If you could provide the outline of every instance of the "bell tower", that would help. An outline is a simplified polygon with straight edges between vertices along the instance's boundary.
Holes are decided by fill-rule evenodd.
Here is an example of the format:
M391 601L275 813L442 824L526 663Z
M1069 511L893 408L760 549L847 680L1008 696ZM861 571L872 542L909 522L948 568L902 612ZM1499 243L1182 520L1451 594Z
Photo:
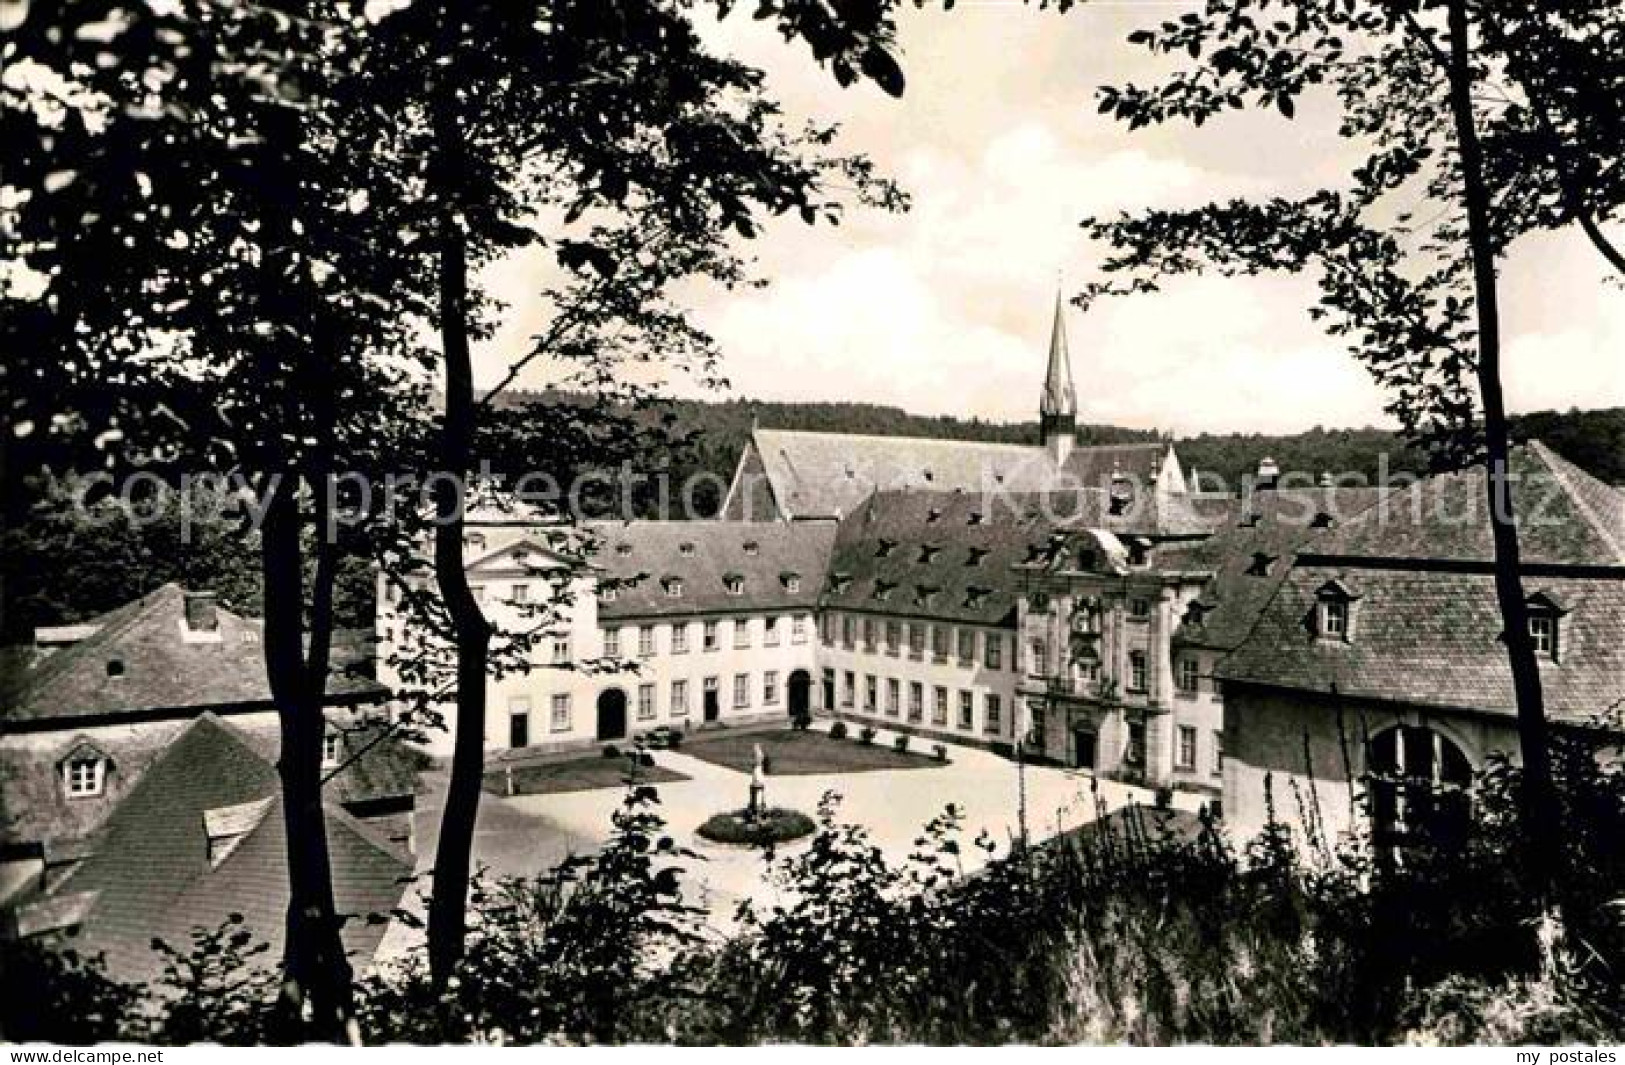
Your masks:
M1058 465L1064 464L1076 440L1076 403L1064 322L1064 303L1058 287L1056 295L1047 370L1040 401L1040 444L1050 451Z

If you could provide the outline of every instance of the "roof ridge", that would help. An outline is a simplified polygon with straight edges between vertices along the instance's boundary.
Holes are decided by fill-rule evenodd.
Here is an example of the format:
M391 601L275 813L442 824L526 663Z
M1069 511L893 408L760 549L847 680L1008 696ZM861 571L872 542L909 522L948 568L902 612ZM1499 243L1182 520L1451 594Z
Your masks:
M982 447L1038 452L1042 451L1042 446L1037 444L1026 444L1004 441L994 441L949 437L933 437L890 434L870 434L833 431L759 428L752 431L754 436L766 433L786 435L809 436L875 442L902 442L962 446L968 445Z
M124 611L123 616L103 624L91 635L45 658L33 671L34 677L24 677L14 694L20 702L34 698L76 664L91 657L91 649L102 648L128 631L162 604L169 590L185 595L177 582L169 581L138 597L97 617L112 618Z
M1613 550L1615 563L1625 561L1625 540L1621 540L1617 523L1606 522L1596 512L1586 494L1599 490L1616 500L1621 510L1625 512L1625 498L1618 490L1594 477L1557 453L1538 439L1530 439L1526 445L1527 450L1543 463L1579 513L1597 536Z

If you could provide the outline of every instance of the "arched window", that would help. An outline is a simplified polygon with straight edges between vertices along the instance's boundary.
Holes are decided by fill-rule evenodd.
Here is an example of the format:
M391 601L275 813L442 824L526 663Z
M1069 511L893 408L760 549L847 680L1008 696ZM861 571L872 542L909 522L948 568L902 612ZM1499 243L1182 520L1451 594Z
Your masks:
M1370 740L1367 775L1374 840L1379 847L1401 848L1423 842L1448 845L1463 839L1470 811L1469 790L1473 771L1465 755L1453 741L1425 726L1398 725L1378 733Z

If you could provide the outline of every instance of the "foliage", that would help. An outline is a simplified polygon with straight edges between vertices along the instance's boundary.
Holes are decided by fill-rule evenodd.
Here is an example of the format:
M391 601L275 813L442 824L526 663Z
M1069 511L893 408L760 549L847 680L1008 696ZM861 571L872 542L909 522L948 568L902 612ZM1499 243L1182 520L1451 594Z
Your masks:
M878 733L876 727L869 725L864 725L859 731L858 738L858 742L865 745L871 744Z
M233 914L216 929L195 929L186 952L155 939L152 945L164 965L155 987L156 1014L151 1023L151 1041L169 1045L204 1043L253 1045L265 1043L272 1034L271 1007L276 997L278 981L274 968L264 958L270 948L246 927L240 914Z
M0 1039L16 1043L42 1042L69 1045L83 1045L116 1040L133 1026L142 997L142 988L110 979L100 957L86 957L68 945L9 939L0 940Z
M774 807L758 812L743 809L711 816L696 829L698 836L714 842L735 845L768 846L799 839L812 833L815 827L813 820L805 814L793 809Z
M840 740L845 739L848 733L848 725L843 721L837 720L831 724L828 733L829 737L834 740Z

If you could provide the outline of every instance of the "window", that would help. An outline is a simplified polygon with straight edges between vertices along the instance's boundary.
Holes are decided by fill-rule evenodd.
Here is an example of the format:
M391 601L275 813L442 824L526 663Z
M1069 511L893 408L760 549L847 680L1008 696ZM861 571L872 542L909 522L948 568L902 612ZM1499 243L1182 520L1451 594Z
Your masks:
M1381 846L1402 847L1425 839L1438 844L1459 841L1468 824L1471 768L1462 750L1442 734L1427 727L1398 725L1375 734L1368 748L1367 778L1374 839Z
M894 541L883 539L878 541L875 557L880 558L885 558L891 555L891 554L898 544Z
M639 628L638 653L640 658L651 658L656 654L655 627L646 625Z
M1143 693L1147 690L1147 657L1145 651L1130 651L1129 658L1130 675L1129 684L1129 691Z
M971 730L974 726L974 697L972 691L960 690L959 695L959 706L958 727L963 730Z
M862 635L864 650L869 653L873 653L876 648L875 624L874 619L865 617L862 623Z
M120 678L124 676L126 671L125 666L123 661L119 659L111 659L107 661L105 668L106 675L111 678Z
M322 768L334 768L340 763L342 754L342 738L337 732L330 732L323 735Z
M734 695L733 704L736 709L748 708L750 704L749 682L750 678L749 673L739 673L734 675Z
M1199 691L1199 668L1197 660L1193 657L1187 656L1179 659L1176 677L1178 691L1183 694L1192 695Z
M792 594L799 593L801 586L801 577L797 574L791 573L784 575L782 579L784 587L787 592Z
M703 650L709 652L718 650L718 623L714 621L705 621L703 625Z
M724 578L725 591L729 596L739 596L743 594L745 582L743 577L736 575L730 575Z
M853 707L855 700L855 689L856 685L854 671L845 671L842 675L842 687L840 695L842 707Z
M968 567L979 567L990 552L988 548L968 548L967 559L965 565Z
M613 602L617 599L618 591L616 587L611 585L600 588L598 593L599 597L602 602Z
M688 682L685 678L671 681L670 698L670 713L672 717L686 717L688 713Z
M1319 619L1318 630L1321 637L1331 639L1346 639L1348 631L1348 603L1340 599L1326 599L1319 604Z
M1265 552L1255 552L1246 571L1246 575L1259 577L1270 576L1271 568L1276 560L1276 556Z
M1146 725L1142 722L1130 722L1127 728L1127 745L1124 755L1124 763L1131 766L1143 766L1145 761L1146 741Z
M934 691L934 696L932 718L932 724L939 726L946 726L948 722L948 689L938 685Z
M1041 637L1035 637L1030 642L1030 657L1029 674L1033 676L1042 676L1047 674L1048 666L1047 641Z
M665 595L669 598L681 598L683 594L683 582L681 578L675 577L668 577L662 580L662 585Z
M1223 732L1215 729L1212 734L1213 752L1212 771L1215 775L1223 772L1224 753Z
M928 565L934 562L935 557L941 550L940 546L928 544L921 546L919 556L919 565Z
M101 794L104 784L104 774L105 760L99 757L87 755L73 758L66 764L65 773L67 793L70 797L91 797Z
M528 602L529 586L523 583L516 583L511 586L510 595L511 602L515 604L524 604Z
M485 551L486 545L486 541L483 535L477 533L465 535L464 540L465 549L476 553Z
M896 678L887 678L885 714L890 717L897 717L900 711L900 702L901 682Z
M605 628L602 633L603 651L603 658L618 658L621 653L619 628Z
M1555 658L1557 646L1557 618L1550 614L1531 614L1528 618L1529 632L1535 653Z
M673 654L683 654L689 652L690 625L684 621L673 624L672 631L671 650Z
M934 659L939 662L945 662L949 656L949 644L950 636L949 629L942 625L935 625L932 631L932 647Z
M1194 726L1179 726L1178 733L1177 767L1184 770L1194 770L1197 756L1197 732Z
M778 617L766 617L764 621L764 646L775 647L780 644L780 629Z
M828 613L821 615L820 624L820 631L821 641L827 645L833 645L836 620L835 614Z
M917 723L923 719L924 687L921 682L911 682L909 692L908 721Z
M796 644L805 644L807 640L807 617L803 615L792 616L791 625L791 643Z
M958 631L958 656L961 664L967 666L974 665L976 658L976 631L962 626Z
M745 541L742 546L745 555L754 557L759 554L759 542L752 540L750 541Z
M1130 600L1129 611L1130 616L1135 619L1147 619L1151 613L1149 600L1143 597L1135 597Z
M1045 745L1046 727L1045 709L1042 703L1028 702L1029 726L1025 740L1026 744L1042 749Z
M554 732L561 732L570 730L572 713L571 704L571 697L568 693L552 695L551 701L550 729Z
M986 667L991 670L998 670L1002 668L1002 658L1003 638L1001 633L988 633L984 642L985 650L984 654Z
M899 622L888 620L885 624L885 652L889 655L895 656L899 653L901 633L901 626Z
M878 709L878 679L873 675L865 675L865 691L863 707L866 712L873 713Z
M481 603L485 601L486 587L482 584L471 584L470 589L471 593L476 602ZM394 592L394 586L391 586Z
M778 671L765 671L763 675L763 704L770 706L777 705L779 701Z
M842 646L848 649L854 647L856 625L854 616L843 614L841 624Z
M508 701L509 719L509 747L517 749L530 746L530 722L531 700L527 695L510 696Z
M644 683L639 685L637 696L637 718L641 721L653 720L656 716L655 683Z
M909 656L915 659L923 657L926 631L926 626L917 622L909 625L908 634Z
M693 542L685 541L679 544L680 555L684 557L692 557L695 553L695 546Z
M554 636L552 643L552 663L557 664L567 664L571 658L571 649L569 636Z
M989 732L997 732L1001 726L1001 700L999 695L989 693L984 698L984 729Z
M750 619L741 618L733 621L733 647L741 649L751 647Z

